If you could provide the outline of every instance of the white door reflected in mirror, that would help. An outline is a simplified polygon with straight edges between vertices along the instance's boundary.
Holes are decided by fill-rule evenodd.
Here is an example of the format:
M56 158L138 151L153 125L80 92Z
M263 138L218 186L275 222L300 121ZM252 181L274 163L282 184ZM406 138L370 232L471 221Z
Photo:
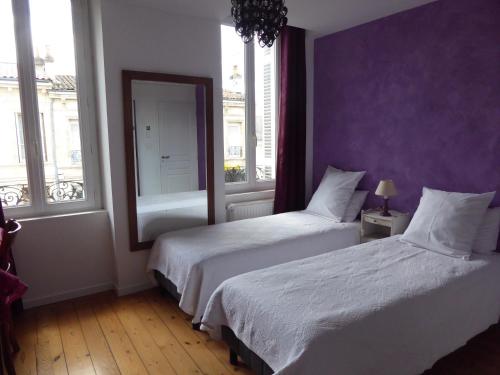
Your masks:
M158 108L160 143L160 152L167 155L162 156L161 171L161 181L162 193L173 193L177 192L199 190L197 159L196 123L194 113L196 103L182 102L158 102Z
M207 224L207 202L205 152L206 147L205 100L204 88L193 84L141 81L133 80L132 91L135 143L138 240L142 242L153 240L160 234L174 230Z

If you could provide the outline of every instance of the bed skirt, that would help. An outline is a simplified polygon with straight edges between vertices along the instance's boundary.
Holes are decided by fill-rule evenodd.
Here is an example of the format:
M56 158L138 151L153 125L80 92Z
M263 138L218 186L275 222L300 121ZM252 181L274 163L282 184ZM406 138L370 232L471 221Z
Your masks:
M257 375L270 375L274 373L270 366L263 360L246 346L244 343L239 340L231 329L226 326L222 326L221 330L223 341L229 346L229 360L232 365L238 365L238 356L242 359L244 363L248 365L253 372Z
M154 270L154 276L159 286L171 296L178 302L179 302L181 298L181 293L180 295L177 291L177 287L168 279L162 274L158 271Z
M173 298L178 302L180 302L181 296L182 295L177 292L177 288L176 285L159 272L155 270L154 272L154 276L160 287L163 292L167 294ZM202 323L193 323L191 327L195 330L200 330L201 324Z

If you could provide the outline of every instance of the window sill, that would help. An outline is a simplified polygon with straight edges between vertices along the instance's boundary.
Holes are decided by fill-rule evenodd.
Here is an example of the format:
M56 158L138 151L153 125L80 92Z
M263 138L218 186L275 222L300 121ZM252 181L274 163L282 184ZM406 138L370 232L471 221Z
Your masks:
M268 191L274 191L275 187L275 181L274 180L270 181L262 181L255 183L243 182L225 183L225 191L226 195L242 194L249 193Z
M21 223L24 222L28 222L42 220L58 219L59 218L79 216L87 215L91 215L107 213L108 212L104 209L101 209L97 210L93 210L74 212L68 213L54 214L40 215L29 217L24 217L16 219ZM14 218L16 217L11 217Z
M272 190L267 190L257 191L238 193L226 193L225 200L226 206L231 203L244 202L259 200L270 199L274 199L275 192L273 188Z

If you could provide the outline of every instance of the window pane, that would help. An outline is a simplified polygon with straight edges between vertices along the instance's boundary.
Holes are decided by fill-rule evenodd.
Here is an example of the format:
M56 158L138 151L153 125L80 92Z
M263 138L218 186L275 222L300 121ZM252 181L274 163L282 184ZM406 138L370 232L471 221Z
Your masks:
M33 50L35 61L38 103L40 118L40 130L44 165L46 198L49 203L85 199L78 107L78 102L71 4L71 0L30 0L30 8Z
M222 66L223 88L223 110L224 130L225 182L242 182L247 180L246 149L245 97L245 83L244 44L241 39L236 33L233 27L227 26L221 26L222 44Z
M0 148L1 152L0 163L0 200L3 206L15 207L30 205L30 198L27 175L24 133L21 110L15 41L13 17L11 5L11 0L0 0Z
M256 177L257 181L267 181L275 179L276 171L276 78L275 47L269 48L263 48L255 43L255 124L257 141L256 150Z

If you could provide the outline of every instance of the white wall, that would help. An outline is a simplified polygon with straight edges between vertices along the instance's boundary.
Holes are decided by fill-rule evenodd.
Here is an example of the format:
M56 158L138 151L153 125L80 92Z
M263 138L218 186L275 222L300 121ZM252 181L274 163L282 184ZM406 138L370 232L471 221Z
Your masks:
M122 69L213 77L214 87L215 193L216 221L225 221L224 200L221 68L220 63L220 24L215 21L168 14L158 10L132 5L117 0L95 1L91 4L94 24L102 20L102 25L97 25L94 29L94 41L96 50L96 61L98 81L98 95L103 171L105 208L109 211L117 272L116 287L119 293L123 294L142 289L149 285L149 280L145 272L148 251L130 252L128 234L125 157L124 141L121 73Z
M29 287L24 300L27 307L44 304L110 289L113 287L114 277L112 270L112 256L110 238L109 218L105 210L80 214L66 215L42 218L20 220L22 229L16 240L14 248L14 255L19 276Z

